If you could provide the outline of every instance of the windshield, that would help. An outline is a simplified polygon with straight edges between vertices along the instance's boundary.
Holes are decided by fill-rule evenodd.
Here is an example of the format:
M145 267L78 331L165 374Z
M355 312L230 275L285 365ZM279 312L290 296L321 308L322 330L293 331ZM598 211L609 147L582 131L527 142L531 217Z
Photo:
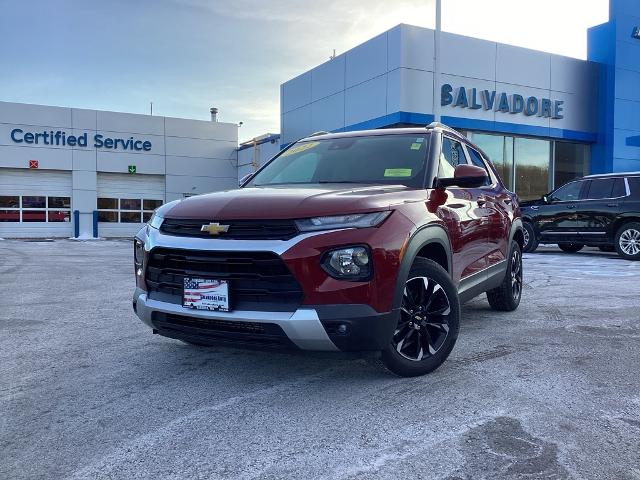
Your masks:
M398 134L352 137L317 140L310 139L296 143L273 160L250 181L248 186L295 184L351 183L368 184L399 184L414 187L423 187L426 155L429 133L422 135Z

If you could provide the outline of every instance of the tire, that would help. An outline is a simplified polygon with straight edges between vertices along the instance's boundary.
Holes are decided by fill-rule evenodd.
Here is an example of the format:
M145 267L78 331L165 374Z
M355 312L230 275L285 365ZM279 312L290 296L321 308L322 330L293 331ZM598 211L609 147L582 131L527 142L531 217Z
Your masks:
M502 284L496 288L486 292L488 301L492 309L498 311L512 311L517 309L521 299L523 283L523 277L522 254L518 242L512 241L510 251L506 274Z
M621 226L615 236L615 248L618 254L623 258L630 260L640 260L640 223L636 222L630 222Z
M583 249L584 245L583 244L567 243L561 243L557 246L563 251L569 253L575 253Z
M616 251L614 246L606 245L604 246L598 246L598 249L603 252L614 252Z
M525 221L523 223L523 231L524 241L522 251L526 253L530 253L535 251L539 245L539 241L535 233L532 223Z
M434 261L422 258L416 258L405 283L405 290L397 326L387 348L383 350L381 359L386 368L398 376L409 377L427 374L438 368L447 359L455 344L459 333L460 307L457 290L446 270Z

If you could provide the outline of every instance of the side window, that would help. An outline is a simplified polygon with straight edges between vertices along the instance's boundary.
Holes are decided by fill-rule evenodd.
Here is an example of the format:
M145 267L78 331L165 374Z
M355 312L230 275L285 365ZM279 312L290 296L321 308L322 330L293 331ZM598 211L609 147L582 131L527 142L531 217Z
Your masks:
M460 142L458 142L447 137L443 137L441 154L439 163L438 176L441 178L450 178L454 176L454 170L457 165L467 163L463 148Z
M582 181L575 181L577 182L572 182L561 187L552 193L549 197L551 201L574 201L579 199L581 190L583 183Z
M626 187L624 178L616 178L614 183L612 192L611 197L614 198L622 197L626 196Z
M467 146L467 150L470 159L473 165L477 166L484 169L486 173L487 177L484 185L486 186L491 184L491 176L483 159L479 152L478 152L472 148Z
M611 198L614 185L616 179L610 178L604 179L595 179L591 181L587 194L585 198L588 199L602 199Z

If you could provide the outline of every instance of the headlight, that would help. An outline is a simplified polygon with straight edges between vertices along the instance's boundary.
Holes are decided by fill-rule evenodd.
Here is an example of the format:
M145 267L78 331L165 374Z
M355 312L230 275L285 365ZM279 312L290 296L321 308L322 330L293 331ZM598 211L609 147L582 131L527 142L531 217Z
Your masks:
M154 212L148 222L148 225L153 228L158 229L159 229L164 219L164 217L163 217L156 212Z
M370 253L368 248L363 246L354 246L336 249L326 252L323 256L321 262L322 268L331 276L338 279L357 281L368 280L371 276L372 270Z
M142 266L144 258L144 243L138 239L136 237L134 240L134 260L137 267Z
M362 214L354 214L334 216L328 216L297 220L296 225L300 231L309 231L326 230L342 228L364 228L377 226L391 214L391 211L378 212Z

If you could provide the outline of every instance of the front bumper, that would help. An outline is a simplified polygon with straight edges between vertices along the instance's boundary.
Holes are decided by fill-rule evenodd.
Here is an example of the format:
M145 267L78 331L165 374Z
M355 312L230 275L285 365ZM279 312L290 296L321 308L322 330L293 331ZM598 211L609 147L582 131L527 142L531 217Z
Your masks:
M260 335L249 331L242 342L242 333L238 333L241 327L250 324L277 325L297 348L308 350L337 351L336 345L331 341L318 317L316 310L311 308L300 308L293 312L246 311L218 312L189 309L175 304L149 299L145 291L136 288L133 299L134 309L137 315L142 321L161 334L175 338L183 338L187 340L204 341L227 341L235 343L259 343ZM167 314L181 317L215 321L237 322L236 335L229 335L231 329L220 329L216 332L212 330L207 334L206 329L185 327L179 328L174 328L169 331L158 327Z

